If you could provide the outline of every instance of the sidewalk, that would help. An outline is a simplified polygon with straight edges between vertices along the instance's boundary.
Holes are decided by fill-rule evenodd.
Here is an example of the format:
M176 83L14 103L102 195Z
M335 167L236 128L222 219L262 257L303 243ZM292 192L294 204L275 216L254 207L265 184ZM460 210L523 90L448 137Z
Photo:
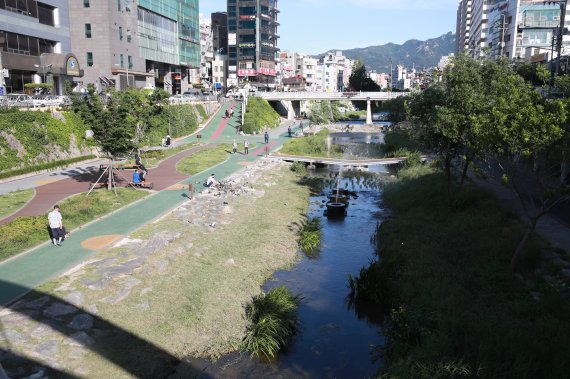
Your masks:
M188 200L187 195L188 184L192 182L198 191L204 188L200 185L213 170L219 178L224 178L241 169L244 165L257 159L264 154L230 155L225 162L213 168L209 168L203 172L181 181L141 200L80 228L61 247L57 247L48 242L29 251L16 256L0 264L0 304L10 303L30 290L63 273L86 260L97 251L109 246L141 227L159 218ZM237 136L233 127L225 127L219 135L217 143L229 143L235 138L241 146L244 139L250 141L251 150L255 150L263 145L263 136ZM222 122L226 104L224 104L202 132L202 141L206 143ZM270 144L273 149L279 147L286 139L286 123L284 125L272 131ZM230 126L236 122L239 112L235 112L234 117L226 121ZM197 141L197 134L183 139L184 142Z

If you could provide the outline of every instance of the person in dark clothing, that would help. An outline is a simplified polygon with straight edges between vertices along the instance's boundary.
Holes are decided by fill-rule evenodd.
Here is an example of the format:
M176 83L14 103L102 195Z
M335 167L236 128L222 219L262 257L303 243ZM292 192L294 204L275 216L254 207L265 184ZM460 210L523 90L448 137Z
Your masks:
M267 131L266 130L264 136L265 144L268 144L269 140L269 135Z
M288 136L291 137L292 137L292 131L291 126L288 126Z
M138 168L142 170L146 173L148 173L148 171L142 162L140 155L136 155L135 160L135 165L139 167Z

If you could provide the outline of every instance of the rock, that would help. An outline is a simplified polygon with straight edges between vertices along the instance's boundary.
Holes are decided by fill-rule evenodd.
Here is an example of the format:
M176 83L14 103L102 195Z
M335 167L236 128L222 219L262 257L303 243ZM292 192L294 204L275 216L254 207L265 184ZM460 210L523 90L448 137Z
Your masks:
M143 289L142 288L140 295L141 296L143 296L147 294L148 293L153 291L153 287L147 287Z
M45 357L49 357L51 358L59 352L59 345L57 341L55 340L49 340L37 346L34 350L37 353Z
M94 343L94 339L88 335L88 334L83 331L82 331L75 333L70 336L71 340L70 344L73 346L88 346L93 344Z
M233 212L232 208L228 205L228 206L223 207L222 212L224 214L229 214L233 213Z
M98 310L96 304L92 304L92 305L87 306L86 309L89 313L93 315L97 315L98 314Z
M73 291L75 292L70 293L64 297L64 301L65 300L69 303L77 307L82 307L84 304L84 295L82 292L78 291Z
M88 314L84 313L83 314L77 315L72 319L72 320L67 326L72 329L79 330L88 330L92 328L94 320L92 316Z
M17 312L13 312L2 317L0 321L1 321L2 326L5 328L12 328L16 327L21 326L29 322L29 318L26 314L22 312L18 313Z
M226 264L230 265L234 265L236 264L233 258L231 258L227 260L226 263Z
M41 379L46 378L45 376L45 372L44 370L40 370L36 372L35 373L28 376L23 379Z
M136 278L129 278L123 282L122 285L124 288L131 289L142 283L142 281Z
M127 288L124 288L120 290L118 294L102 299L102 303L103 302L107 304L114 305L118 303L128 297L131 291L131 290Z
M106 258L108 259L104 259L97 261L91 263L90 266L99 267L108 267L116 263L118 259L114 258Z
M103 289L108 285L111 280L110 278L102 278L92 282L85 283L86 287L94 291L98 291Z
M163 259L160 260L154 263L155 268L160 271L164 270L165 269L169 266L169 262Z
M136 304L136 308L143 310L147 310L151 307L150 306L147 300L144 300L144 301L137 305Z
M34 309L38 309L43 307L48 303L50 302L50 297L48 296L43 296L39 298L31 301L26 302L22 302L22 304L18 305L17 309L22 308Z
M54 329L53 329L47 325L43 324L40 324L30 332L30 335L37 339L43 340L52 335L55 333Z
M199 252L194 252L193 256L199 258L203 256L203 254Z
M8 341L11 344L16 345L20 345L26 343L27 339L27 338L20 333L12 329L8 329L3 332L4 336Z
M43 311L43 314L48 317L55 318L59 316L61 316L71 314L76 312L79 310L75 307L70 305L68 305L61 303L54 303Z

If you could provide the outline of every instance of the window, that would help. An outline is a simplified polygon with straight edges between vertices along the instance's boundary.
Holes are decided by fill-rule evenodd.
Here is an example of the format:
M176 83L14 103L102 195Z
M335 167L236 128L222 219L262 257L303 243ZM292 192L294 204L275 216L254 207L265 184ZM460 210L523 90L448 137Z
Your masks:
M93 62L93 53L91 52L87 52L86 54L87 66L92 67L94 63Z
M54 26L54 8L48 5L41 3L37 3L38 15L38 21L42 24L47 25Z
M128 67L130 70L133 66L132 60L132 56L129 55L128 58Z
M123 28L121 27L119 27L119 39L122 40L123 38Z
M120 67L123 68L124 68L124 55L122 54L120 54Z
M89 1L91 0L83 0L83 4L84 8L88 8L90 7L90 3Z
M91 24L85 24L85 36L86 38L90 38L92 37L91 30Z
M131 40L131 30L129 29L127 29L127 42L129 42L130 44Z
M117 0L117 7L118 11L121 11L121 1L123 0Z

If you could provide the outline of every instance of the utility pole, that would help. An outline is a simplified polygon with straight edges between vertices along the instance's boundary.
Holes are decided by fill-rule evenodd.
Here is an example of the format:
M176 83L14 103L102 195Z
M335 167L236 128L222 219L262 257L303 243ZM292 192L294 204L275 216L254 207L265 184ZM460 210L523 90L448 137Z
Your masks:
M558 29L557 38L557 47L556 70L556 74L560 76L560 58L562 50L563 41L563 37L565 34L566 29L565 26L565 19L567 4L567 0L564 0L559 3L561 11L560 21L560 25Z

